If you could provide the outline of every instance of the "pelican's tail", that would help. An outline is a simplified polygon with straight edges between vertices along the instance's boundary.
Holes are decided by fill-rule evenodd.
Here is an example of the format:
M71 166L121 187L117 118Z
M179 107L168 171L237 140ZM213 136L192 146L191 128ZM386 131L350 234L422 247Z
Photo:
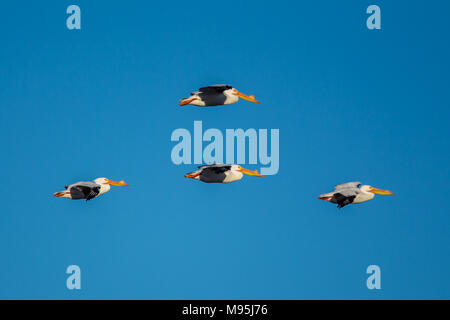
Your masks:
M184 178L185 177L186 178L190 178L194 179L198 177L199 176L201 172L200 171L197 171L193 172L185 174Z
M323 200L328 201L333 197L333 194L327 193L325 194L321 194L318 198L319 200Z
M57 192L52 195L55 197L60 197L67 198L71 198L70 193L71 192L65 191L60 191L62 192Z
M182 106L192 103L192 102L198 98L194 97L190 96L192 97L182 99L179 101L179 105Z

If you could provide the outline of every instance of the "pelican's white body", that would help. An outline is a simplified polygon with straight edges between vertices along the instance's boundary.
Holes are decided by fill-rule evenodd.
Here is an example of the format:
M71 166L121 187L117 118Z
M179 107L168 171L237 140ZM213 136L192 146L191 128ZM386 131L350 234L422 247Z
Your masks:
M243 178L243 173L239 171L236 170L238 170L238 166L235 167L237 168L232 168L236 165L233 165L230 171L225 172L226 177L223 182L224 183L228 183L240 180Z
M105 178L98 178L94 180L94 182L100 185L100 191L98 195L95 197L97 197L109 191L110 191L111 187L108 183L108 180Z
M98 185L100 185L100 189L99 194L95 197L97 197L109 191L110 191L111 186L108 184L108 180L105 178L97 178L92 182ZM66 198L72 199L71 192L70 194L70 189L71 187L76 185L86 183L81 181L72 184L68 186L66 190L59 192L62 194L61 197Z
M235 103L239 100L239 98L235 93L235 89L228 89L223 92L226 97L224 104L227 105Z
M228 89L222 92L225 95L226 99L223 104L226 105L232 104L236 103L239 99L239 98L235 93L235 89L231 88L233 89ZM185 99L191 99L196 98L192 102L188 103L192 105L202 106L206 106L205 102L202 99L200 95L203 92L197 91L199 92L194 92L190 97Z
M225 172L224 171L225 177L225 179L221 182L224 183L229 183L240 180L243 178L244 174L240 171L239 170L239 165L232 165L230 169ZM193 173L193 174L200 173L202 172L203 168L202 168L198 170L194 172ZM201 180L200 175L197 176L192 179Z
M354 187L354 189L349 189L355 194L355 198L352 202L353 204L366 202L373 199L375 195L374 193L368 191L372 188L370 185L362 185L360 188ZM328 193L326 193L319 196L325 198L329 197L331 199L327 200L330 201L333 196L337 193L339 192L343 193L341 189L336 189L335 191Z
M375 195L374 193L370 192L367 191L370 190L371 186L367 185L364 185L359 188L360 192L361 193L358 193L353 201L353 203L362 203L373 199Z

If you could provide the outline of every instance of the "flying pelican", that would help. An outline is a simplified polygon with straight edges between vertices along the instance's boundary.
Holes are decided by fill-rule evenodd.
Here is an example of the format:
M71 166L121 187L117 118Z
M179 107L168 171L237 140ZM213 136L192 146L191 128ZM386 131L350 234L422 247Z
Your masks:
M180 107L189 104L199 106L209 106L226 105L235 103L241 98L248 101L256 103L261 103L257 101L253 95L248 96L240 92L231 86L232 85L219 84L209 86L200 88L198 92L192 92L190 98L185 98L180 100Z
M242 179L244 174L255 176L264 177L256 170L252 171L245 169L238 165L234 164L227 165L225 164L216 164L210 165L200 166L197 171L186 174L185 177L195 179L202 181L206 183L228 183L240 180Z
M354 203L360 203L368 201L374 198L375 194L385 195L389 195L396 194L388 190L384 190L373 187L369 185L363 185L359 182L347 182L349 183L340 184L335 186L335 190L332 192L320 195L317 199L328 201L337 204L337 208L342 208L346 205Z
M111 185L116 186L130 186L122 180L119 182L113 181L106 178L96 178L93 182L89 181L85 181L77 182L73 184L66 186L64 191L54 193L54 197L59 197L68 198L73 200L86 199L86 201L90 200L103 194L109 191Z

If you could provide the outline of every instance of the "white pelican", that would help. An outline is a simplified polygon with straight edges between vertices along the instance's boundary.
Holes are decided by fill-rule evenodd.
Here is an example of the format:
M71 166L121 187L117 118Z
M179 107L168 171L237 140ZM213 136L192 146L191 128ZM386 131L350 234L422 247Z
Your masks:
M384 190L373 187L369 185L363 185L359 182L347 182L349 183L340 184L335 186L335 190L332 192L320 195L318 199L327 201L339 205L336 207L341 208L349 204L362 203L370 200L374 198L375 194L385 195L389 195L396 194L388 190Z
M235 103L241 98L248 101L256 103L261 103L257 101L253 95L248 96L240 92L234 88L230 85L220 84L204 87L200 88L198 92L192 92L190 98L185 98L180 100L180 107L188 104L192 105L201 106L209 106L226 105Z
M86 199L86 201L90 200L103 194L109 191L111 185L116 186L130 186L122 180L119 182L113 181L106 178L96 178L93 182L89 181L83 181L79 182L66 186L64 191L54 193L54 197L59 197L68 198L73 200Z
M255 176L264 177L256 170L252 171L235 164L228 165L224 164L216 164L210 165L200 166L197 171L186 174L185 177L195 179L202 181L206 183L228 183L236 181L241 180L244 174Z

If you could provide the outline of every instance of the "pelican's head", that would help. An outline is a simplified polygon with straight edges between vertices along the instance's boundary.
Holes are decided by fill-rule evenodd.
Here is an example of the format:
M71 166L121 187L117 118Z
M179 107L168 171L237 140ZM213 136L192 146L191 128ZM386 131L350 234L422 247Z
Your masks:
M230 90L232 94L238 97L251 102L257 103L259 104L260 102L256 100L254 96L252 95L248 96L240 92L236 89L235 88L232 88L227 90L227 91Z
M256 170L252 171L244 168L239 165L232 165L231 167L231 171L239 172L245 174L254 176L265 177L265 176L261 174Z
M381 195L391 195L396 194L388 190L386 190L375 188L369 185L362 185L359 189L365 192L368 192Z
M130 185L125 183L124 180L122 180L118 182L105 178L98 178L93 181L96 183L101 185L105 185L122 186L130 186Z

